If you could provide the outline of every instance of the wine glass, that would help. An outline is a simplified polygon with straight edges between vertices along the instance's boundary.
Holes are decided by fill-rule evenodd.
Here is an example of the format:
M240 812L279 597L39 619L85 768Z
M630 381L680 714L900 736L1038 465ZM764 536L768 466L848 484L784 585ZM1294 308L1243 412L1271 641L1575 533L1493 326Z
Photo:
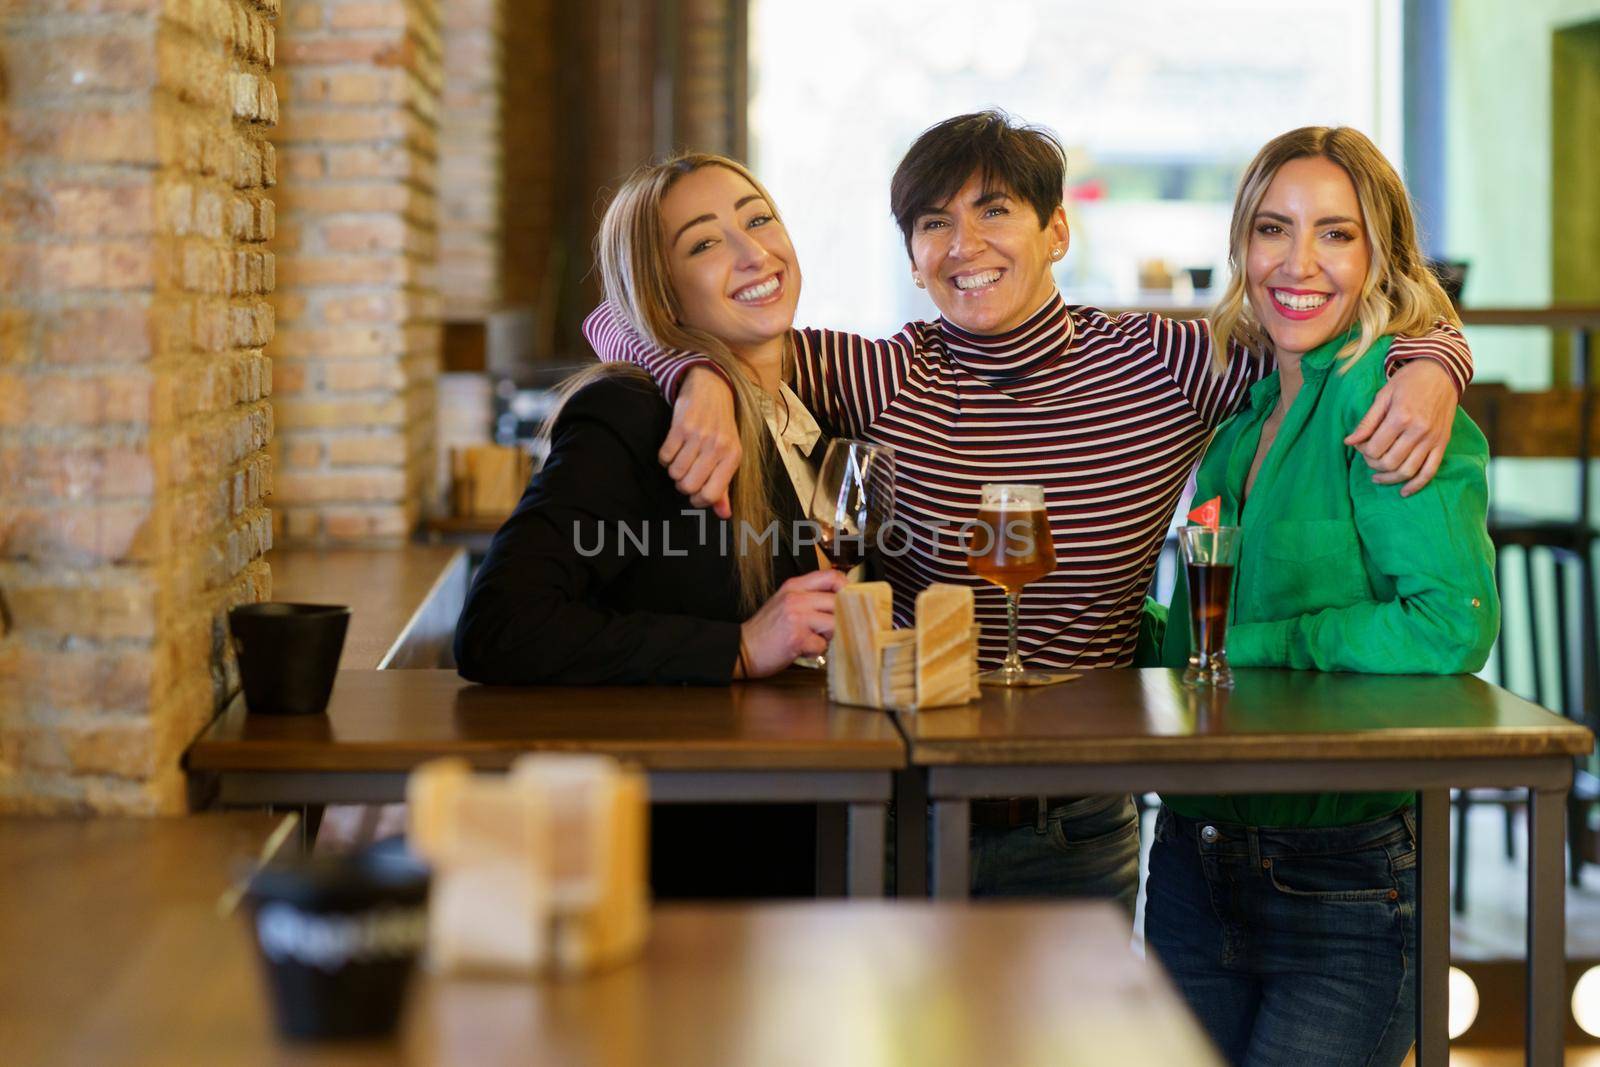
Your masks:
M1027 484L987 483L981 486L982 496L976 521L968 536L968 568L971 573L1005 590L1008 616L1008 653L1001 667L978 675L981 684L1008 686L1046 685L1067 680L1068 675L1023 668L1018 651L1018 620L1020 595L1025 585L1054 571L1056 564L1053 538L1041 486Z
M868 549L876 543L884 526L891 520L893 508L894 455L892 447L851 439L831 440L818 472L809 515L819 525L821 537L818 546L834 568L847 573L863 561ZM799 666L825 667L826 656L797 658Z

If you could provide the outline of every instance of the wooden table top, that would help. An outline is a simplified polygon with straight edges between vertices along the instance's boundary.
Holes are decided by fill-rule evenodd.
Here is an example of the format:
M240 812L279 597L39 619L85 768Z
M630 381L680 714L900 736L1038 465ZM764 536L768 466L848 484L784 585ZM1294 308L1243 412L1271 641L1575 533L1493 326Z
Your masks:
M215 1053L231 1038L227 1015L258 1000L250 943L242 922L219 918L218 901L234 881L248 872L286 816L251 812L167 818L0 818L0 975L0 1057L9 1063L230 1062L229 1056L187 1057L166 1052L168 1036L177 1033Z
M1471 676L1392 676L1235 668L1236 689L1199 694L1180 685L1181 672L1164 669L1087 671L1076 681L1043 688L1008 690L985 687L980 703L898 715L916 765L1043 763L1194 762L1242 760L1287 762L1336 759L1512 758L1586 753L1594 743L1588 729Z
M887 770L905 767L905 746L891 718L883 712L833 705L826 700L821 672L795 670L768 681L720 687L492 687L473 685L447 669L400 671L340 671L326 716L250 716L237 698L189 749L186 759L190 771L406 771L425 759L449 755L467 757L478 769L503 769L521 752L562 750L605 753L658 770Z
M265 556L272 573L272 599L276 601L352 605L353 611L340 664L342 669L377 669L399 641L438 583L453 566L465 566L465 550L457 546L408 544L382 549L274 549Z
M632 964L581 980L447 979L420 973L398 1036L386 1041L291 1046L276 1038L248 927L243 915L219 916L216 905L232 850L215 833L187 828L103 851L107 836L31 844L26 900L0 916L0 942L8 951L0 1005L0 1034L7 1062L299 1064L336 1067L364 1064L560 1063L565 1067L717 1067L724 1064L963 1067L978 1063L1210 1065L1218 1062L1163 974L1131 953L1126 918L1107 904L987 905L834 902L658 907L645 955ZM6 873L7 900L25 888L15 872ZM92 869L116 880L78 878Z
M969 1067L974 1064L1131 1064L1209 1065L1220 1062L1161 971L1132 954L1126 917L1108 904L961 905L903 901L659 907L644 958L632 965L584 980L525 986L514 983L429 980L417 990L401 1041L407 1061L460 1063L543 1062L584 1067L712 1067L716 1065L827 1065L831 1067Z

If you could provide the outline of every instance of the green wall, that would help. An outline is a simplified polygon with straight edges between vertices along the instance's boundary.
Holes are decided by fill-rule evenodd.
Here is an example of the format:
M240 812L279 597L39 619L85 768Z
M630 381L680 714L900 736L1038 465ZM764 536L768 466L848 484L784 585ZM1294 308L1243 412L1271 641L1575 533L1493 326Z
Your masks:
M1552 51L1555 32L1600 19L1600 0L1457 0L1451 5L1447 80L1449 99L1446 136L1447 198L1447 242L1453 254L1472 260L1472 275L1466 295L1468 303L1544 303L1551 298Z
M1472 263L1464 299L1467 305L1542 305L1557 301L1600 302L1600 28L1600 0L1454 0L1450 7L1447 80L1445 246L1448 255ZM1552 358L1564 355L1565 343L1553 346L1546 330L1469 328L1479 378L1534 390L1552 385ZM1535 513L1570 516L1576 501L1576 477L1570 461L1498 460L1490 483L1497 505ZM1521 554L1511 553L1502 601L1505 634L1527 632ZM1523 648L1512 642L1511 687L1524 692L1530 664ZM1549 684L1556 678L1555 649L1546 641L1542 671ZM1537 579L1549 612L1554 574L1542 567ZM1554 618L1546 617L1543 633L1554 633Z

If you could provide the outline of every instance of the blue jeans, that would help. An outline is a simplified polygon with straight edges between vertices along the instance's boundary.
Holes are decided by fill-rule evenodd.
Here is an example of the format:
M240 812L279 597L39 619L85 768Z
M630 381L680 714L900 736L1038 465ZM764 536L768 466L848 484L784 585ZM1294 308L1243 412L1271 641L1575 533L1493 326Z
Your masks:
M1087 796L1049 810L1043 826L1029 825L1007 829L975 827L971 835L971 892L974 897L1098 897L1115 899L1132 915L1137 894L1139 861L1138 815L1131 796Z
M1374 821L1333 828L1257 828L1192 821L1162 808L1150 857L1145 918L1145 944L1156 952L1206 1030L1230 1064L1256 1066L1291 1064L1297 1067L1400 1065L1414 1039L1416 843L1414 810L1408 808Z

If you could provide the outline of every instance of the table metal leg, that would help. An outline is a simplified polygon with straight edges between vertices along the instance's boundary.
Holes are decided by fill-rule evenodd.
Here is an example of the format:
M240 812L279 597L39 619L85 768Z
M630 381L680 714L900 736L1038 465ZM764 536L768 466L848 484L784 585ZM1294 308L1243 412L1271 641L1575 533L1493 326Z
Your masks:
M849 805L847 838L848 892L851 897L882 897L884 892L884 868L887 820L887 805L882 803L857 803Z
M842 804L816 804L815 877L815 891L818 898L840 897L845 895L849 852L846 809Z
M969 852L970 848L970 802L963 798L954 800L942 800L934 803L932 843L933 855L933 877L932 896L943 899L966 899L970 894Z
M1528 954L1526 1055L1528 1064L1557 1065L1563 1063L1563 1041L1566 1015L1564 930L1565 884L1564 872L1565 789L1529 789Z
M1417 796L1418 830L1418 895L1416 913L1419 970L1416 990L1417 1040L1416 1067L1444 1067L1448 1062L1448 973L1450 957L1449 834L1450 797L1447 789L1421 791Z
M895 834L896 896L902 898L925 898L928 894L928 857L927 778L924 769L913 767L895 773Z

